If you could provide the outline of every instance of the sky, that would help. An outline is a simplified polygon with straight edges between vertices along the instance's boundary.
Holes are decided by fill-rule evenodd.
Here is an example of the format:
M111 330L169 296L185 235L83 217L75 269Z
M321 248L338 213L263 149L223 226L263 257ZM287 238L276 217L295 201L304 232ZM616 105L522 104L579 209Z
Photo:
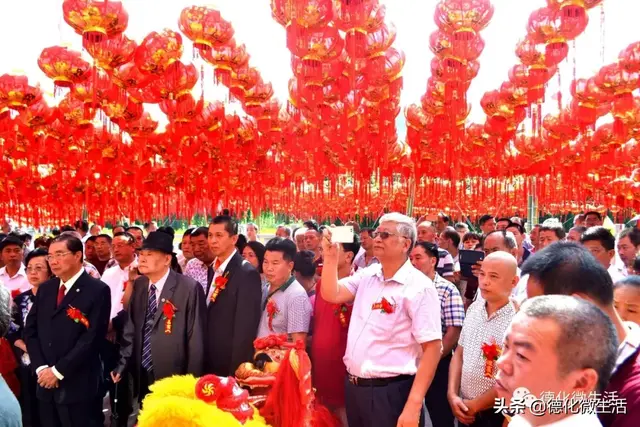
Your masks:
M193 5L207 5L219 9L223 17L234 25L236 42L245 44L251 56L250 64L260 70L264 80L272 83L276 95L284 104L288 97L287 83L291 76L290 55L285 43L285 30L271 18L270 0L219 0L215 2L200 2L192 0L122 0L129 13L129 26L125 34L140 42L148 32L170 28L178 31L177 22L182 8ZM32 84L39 83L45 91L53 95L53 84L38 68L37 59L43 48L60 44L81 51L81 39L62 19L62 0L23 0L18 1L4 1L0 7L3 24L0 28L0 73L22 73L28 76ZM620 51L629 44L640 39L637 20L640 15L640 0L604 0L605 23L602 27L600 6L592 9L589 14L590 21L587 29L576 41L560 71L560 86L567 100L569 87L574 74L573 62L575 57L576 77L590 77L603 65L615 61ZM472 106L469 121L482 123L485 117L479 102L485 92L496 89L508 78L508 70L518 62L514 52L517 41L526 35L526 23L531 12L546 4L546 0L492 0L496 11L488 27L480 33L487 44L480 59L481 67L469 90L468 98ZM437 0L381 0L387 7L387 18L399 29L395 47L405 51L404 87L400 104L406 106L419 101L430 75L429 64L433 56L428 46L428 37L436 28L432 17ZM212 74L205 76L205 94L208 99L226 100L226 90L214 86ZM557 112L557 104L549 95L543 111L551 113ZM185 45L183 61L192 61L193 55L190 45ZM554 78L546 92L552 94L558 91L558 80ZM156 118L162 115L156 105L146 108ZM601 54L601 39L603 31L605 43L604 59ZM231 109L241 112L239 105L232 105Z

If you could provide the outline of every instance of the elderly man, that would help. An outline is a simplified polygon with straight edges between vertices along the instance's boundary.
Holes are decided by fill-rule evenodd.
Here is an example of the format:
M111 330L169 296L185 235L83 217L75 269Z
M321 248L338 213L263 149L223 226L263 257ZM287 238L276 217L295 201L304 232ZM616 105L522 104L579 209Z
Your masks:
M527 287L528 297L557 294L575 296L586 300L594 304L609 316L616 330L620 344L611 380L606 391L618 393L618 397L623 398L628 402L636 402L636 404L628 404L626 414L600 414L603 426L628 427L637 427L640 423L640 384L640 328L633 323L623 323L614 306L614 297L612 280L606 269L583 247L575 243L564 242L552 245L532 256L523 267L523 271L530 275ZM591 346L599 342L594 338L591 342Z
M579 242L583 234L587 229L586 227L582 226L575 226L570 229L568 234L567 235L567 239L568 241Z
M397 212L381 216L379 225L374 234L374 254L380 263L358 271L355 275L338 280L338 244L331 242L331 232L326 228L322 241L324 260L321 295L325 301L336 304L354 303L344 360L348 375L345 392L345 400L349 427L425 426L423 403L441 356L442 336L438 293L432 281L410 264L409 255L416 240L416 228L414 220Z
M294 241L296 245L298 251L306 250L305 238L306 232L309 230L305 227L300 227L295 230L294 235Z
M616 331L609 317L595 306L583 300L566 296L555 295L538 297L525 302L507 330L503 353L497 362L498 370L495 391L508 405L516 390L523 387L537 400L548 394L568 396L573 399L585 398L591 394L603 392L608 382L616 359L617 343ZM600 425L596 413L573 413L569 410L543 410L535 414L525 406L522 411L511 420L510 427L550 426L578 426L587 427ZM574 400L575 405L582 404Z
M287 226L283 225L279 225L277 228L276 233L276 237L280 237L282 238L291 240L291 230L292 229Z
M479 274L479 287L482 297L472 304L468 310L457 347L452 360L449 371L448 399L454 415L462 426L466 425L476 427L502 427L503 416L493 410L496 394L494 389L495 381L495 366L483 351L485 347L494 348L498 355L504 334L515 313L515 308L509 301L511 292L517 281L517 262L514 256L506 252L498 251L487 256L481 266Z

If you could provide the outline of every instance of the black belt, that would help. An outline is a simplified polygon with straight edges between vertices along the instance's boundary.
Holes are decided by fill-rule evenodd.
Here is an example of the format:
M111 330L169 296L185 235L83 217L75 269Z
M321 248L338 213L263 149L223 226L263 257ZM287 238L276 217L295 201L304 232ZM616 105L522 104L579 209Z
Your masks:
M348 381L352 384L357 386L370 387L380 387L388 385L392 383L413 379L415 375L401 375L393 377L383 378L361 378L348 374Z

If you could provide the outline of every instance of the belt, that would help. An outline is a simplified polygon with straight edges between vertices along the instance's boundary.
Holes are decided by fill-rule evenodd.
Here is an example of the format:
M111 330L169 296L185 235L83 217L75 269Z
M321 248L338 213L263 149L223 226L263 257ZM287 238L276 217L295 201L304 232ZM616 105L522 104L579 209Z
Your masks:
M401 375L393 377L383 378L362 378L347 374L348 380L350 383L356 386L371 387L380 387L388 385L392 383L413 379L415 375Z

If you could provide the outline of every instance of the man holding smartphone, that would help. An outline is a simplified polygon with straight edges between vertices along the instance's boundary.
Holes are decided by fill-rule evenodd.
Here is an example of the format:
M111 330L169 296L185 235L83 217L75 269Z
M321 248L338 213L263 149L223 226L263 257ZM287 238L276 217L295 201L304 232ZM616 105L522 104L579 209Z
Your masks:
M417 231L414 220L397 212L383 215L374 236L374 254L381 263L358 271L355 275L338 280L338 244L332 241L330 228L324 231L322 242L324 261L321 295L325 301L336 304L354 303L347 339L347 345L344 360L348 372L345 391L345 402L349 427L416 427L425 425L424 399L440 359L442 348L439 297L433 282L426 276L412 266L408 256L415 243Z

